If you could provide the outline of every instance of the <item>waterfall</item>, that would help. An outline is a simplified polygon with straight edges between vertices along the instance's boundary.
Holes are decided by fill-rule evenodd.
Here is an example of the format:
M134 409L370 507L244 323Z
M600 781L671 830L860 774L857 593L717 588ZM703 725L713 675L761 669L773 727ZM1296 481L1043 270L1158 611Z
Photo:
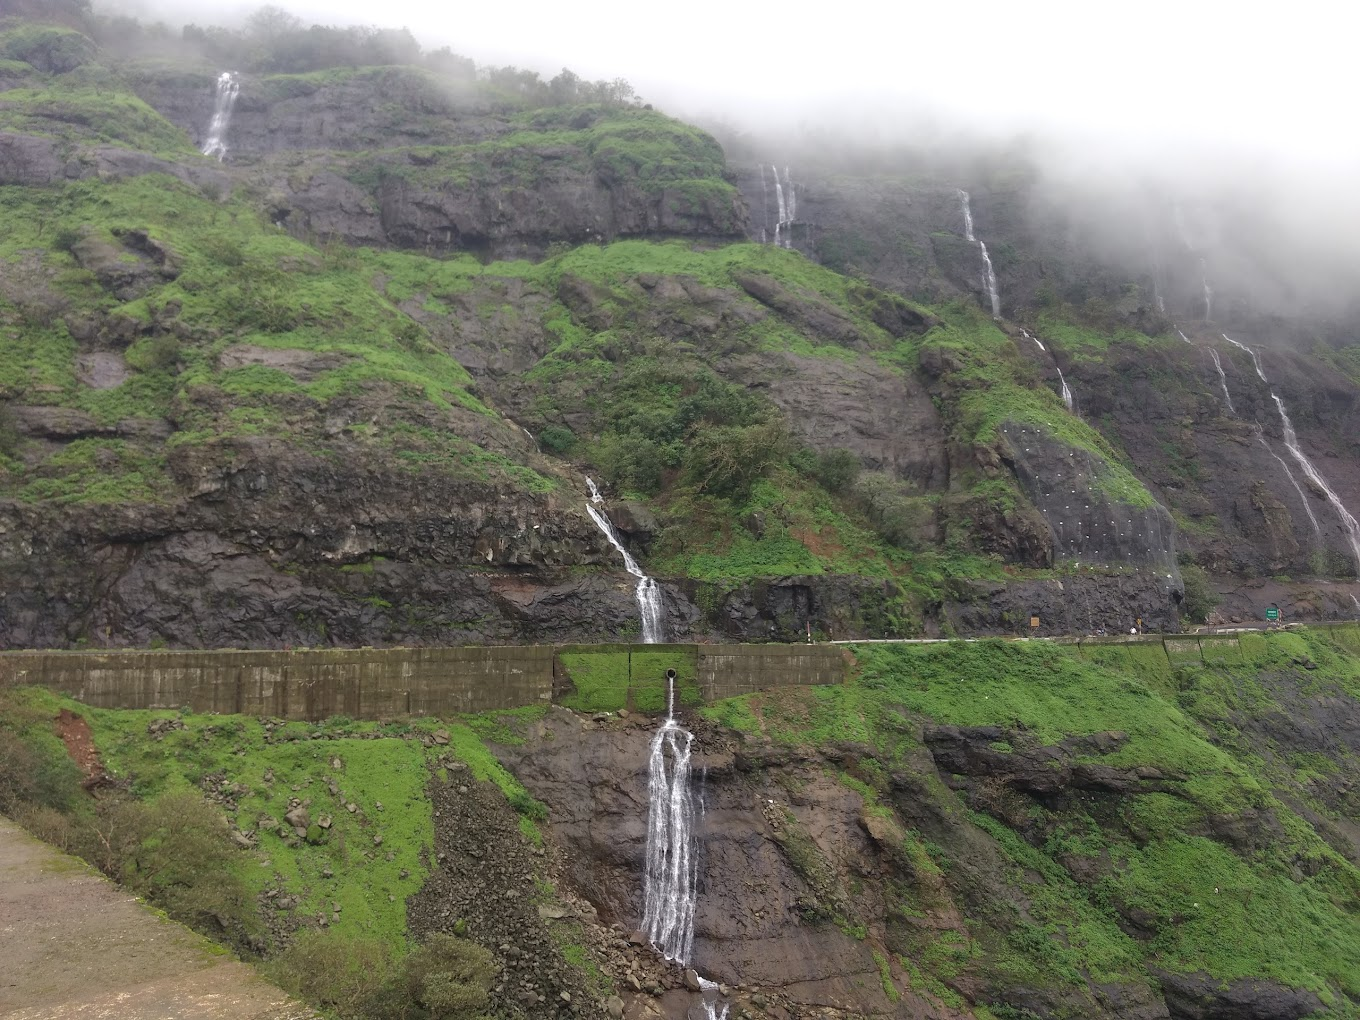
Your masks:
M1021 332L1024 337L1034 342L1038 346L1040 350L1046 352L1046 348L1044 344L1034 336L1026 331L1024 328L1021 328Z
M968 193L962 189L958 189L957 192L961 202L965 226L965 237L968 242L976 242L976 238L974 235L974 226L970 208L970 199Z
M240 91L239 80L234 72L224 71L217 79L215 106L202 151L204 156L215 156L220 162L227 152L226 135L233 109Z
M1360 574L1360 524L1345 507L1341 500L1301 449L1282 400L1273 391L1271 395L1280 415L1286 447L1310 481L1320 489L1339 517L1346 532L1356 564L1357 573Z
M674 718L675 671L668 671L668 715L651 740L648 770L649 807L644 878L644 913L642 931L665 957L683 965L689 961L693 941L693 921L697 899L696 876L694 863L693 798L690 786L690 764L693 735Z
M1352 600L1356 607L1358 615L1360 613L1360 598L1358 598L1353 594L1350 596Z
M1074 401L1072 392L1065 380L1061 368L1057 369L1059 375L1061 387L1061 397L1066 408L1069 412L1074 410Z
M1200 262L1202 281L1203 296L1205 308L1204 320L1207 322L1212 320L1212 290L1207 280L1207 273L1205 267L1205 260L1201 257Z
M1276 454L1265 439L1263 434L1258 424L1257 429L1257 438L1281 467L1299 496L1314 531L1316 540L1321 540L1321 532L1319 524L1304 491L1286 462Z
M989 256L985 242L978 241L984 268L984 282L990 301L992 315L995 320L1001 317L998 285L992 262Z
M1255 350L1229 337L1225 334L1220 334L1228 343L1245 351L1251 356L1256 372L1262 382L1268 382L1263 372L1259 358Z
M1188 344L1194 345L1193 343L1179 327L1176 327L1176 331L1181 340Z
M758 164L761 178L762 192L761 215L761 244L767 243L768 233L768 189L765 173L764 164Z
M642 631L643 643L657 643L663 640L663 607L660 589L654 580L643 573L636 561L622 544L609 518L594 506L602 501L602 497L593 480L587 477L587 484L592 503L585 506L588 514L613 547L622 555L626 571L637 579L636 596L640 612Z
M969 193L962 189L956 189L961 204L964 220L966 240L979 245L984 270L982 280L983 286L988 296L993 318L998 320L1001 316L999 290L996 275L985 243L975 237L973 220L971 212Z
M770 168L774 178L778 215L778 220L775 227L774 242L776 247L792 248L792 226L796 217L796 193L789 168L785 167L782 182L778 167L771 164ZM764 180L764 172L762 166L762 184Z
M1213 347L1208 348L1214 365L1216 369L1224 399L1229 413L1235 415L1235 410L1233 406L1227 385L1225 374L1218 353Z

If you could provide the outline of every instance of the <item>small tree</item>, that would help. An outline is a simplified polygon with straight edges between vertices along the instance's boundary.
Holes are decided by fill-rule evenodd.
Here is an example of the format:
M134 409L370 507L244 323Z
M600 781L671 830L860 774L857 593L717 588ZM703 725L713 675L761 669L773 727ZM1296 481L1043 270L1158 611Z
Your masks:
M420 947L412 952L404 962L411 998L425 1008L432 1020L461 1020L478 1016L486 1006L495 970L495 960L490 952L473 942L445 933L435 933Z

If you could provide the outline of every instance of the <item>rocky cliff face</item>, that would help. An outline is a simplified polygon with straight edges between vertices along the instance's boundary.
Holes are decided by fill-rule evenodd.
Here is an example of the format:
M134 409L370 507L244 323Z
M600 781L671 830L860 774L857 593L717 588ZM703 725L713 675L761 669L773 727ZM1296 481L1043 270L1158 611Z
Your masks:
M1176 756L1152 765L1137 734L1108 729L1052 739L1018 726L953 724L940 701L934 719L898 706L884 719L894 730L887 752L872 721L860 742L812 742L811 732L845 717L821 716L806 692L785 691L745 699L740 732L694 716L697 871L693 969L722 985L735 1010L773 1016L941 1016L1025 1014L1123 1018L1304 1017L1324 1008L1316 989L1264 977L1215 979L1194 962L1178 957L1167 934L1193 922L1155 900L1172 892L1140 893L1129 853L1151 861L1167 837L1154 813L1163 809L1186 816L1180 838L1248 859L1266 860L1280 832L1282 804L1216 809L1204 801L1199 768ZM648 814L646 765L655 720L626 713L588 718L555 708L497 754L534 795L549 805L553 837L563 863L562 882L583 898L623 946L642 915L642 878ZM1258 723L1234 708L1217 723L1235 746L1313 748L1351 760L1346 727L1307 723L1334 696L1305 694L1304 672L1325 668L1305 656L1273 679L1266 699L1300 722L1287 736L1275 728L1287 716L1269 709ZM1070 912L1089 897L1114 919L1110 930L1131 955L1072 970L1056 955L1021 963L1050 936L1025 937L1056 921L1074 952L1100 954L1093 931ZM652 956L638 985L619 974L628 1016L682 1016L698 999L682 986L680 970ZM1345 794L1345 780L1318 788L1316 823L1339 853L1354 861L1355 839L1322 818ZM1213 711L1194 694L1182 695L1190 712ZM1226 894L1189 877L1196 897ZM1117 671L1117 645L1101 660ZM861 660L877 683L893 681Z
M665 587L671 634L736 638L1022 632L1033 614L1048 627L1177 626L1186 564L1217 577L1223 620L1259 617L1266 575L1290 617L1350 615L1355 567L1344 520L1288 452L1272 392L1288 406L1302 446L1344 505L1360 506L1355 437L1360 389L1344 347L1286 350L1240 302L1223 304L1235 340L1258 347L1265 376L1209 322L1177 322L1194 298L1174 230L1151 233L1157 272L1129 268L1129 252L1089 252L1079 228L1089 210L1066 209L1023 171L1005 175L969 161L908 163L873 176L727 159L711 136L642 106L539 105L481 82L403 66L242 75L222 163L196 155L212 113L217 69L117 59L68 26L6 35L0 102L0 172L24 229L6 238L0 294L0 483L7 643L311 644L626 638L634 628L629 582L579 505L586 472L606 484L626 542ZM959 184L999 275L1003 320L987 319L979 246L965 239ZM1057 399L1064 379L1076 396L1072 412Z

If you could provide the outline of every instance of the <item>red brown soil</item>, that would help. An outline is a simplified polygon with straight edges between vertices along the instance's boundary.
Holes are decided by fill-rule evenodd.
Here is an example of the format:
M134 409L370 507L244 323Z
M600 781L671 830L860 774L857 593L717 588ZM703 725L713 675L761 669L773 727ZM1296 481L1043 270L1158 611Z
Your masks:
M88 780L97 780L103 777L104 770L97 753L89 725L84 718L68 709L62 709L54 721L56 732L65 745L71 758L80 768Z

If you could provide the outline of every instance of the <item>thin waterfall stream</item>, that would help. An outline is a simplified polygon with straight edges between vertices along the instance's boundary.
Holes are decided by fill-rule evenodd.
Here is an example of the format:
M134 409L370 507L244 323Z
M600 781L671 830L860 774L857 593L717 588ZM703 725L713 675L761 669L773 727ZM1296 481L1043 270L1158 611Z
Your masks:
M1227 385L1226 378L1218 353L1213 347L1208 348L1208 349L1219 379L1221 389L1225 403L1230 414L1236 415Z
M1061 398L1066 408L1069 412L1074 411L1074 399L1072 391L1066 381L1061 368L1057 368L1061 389Z
M1339 497L1301 449L1282 400L1272 391L1271 396L1277 407L1281 420L1286 448L1298 463L1305 475L1321 491L1337 513L1346 532L1358 573L1360 573L1360 524L1344 505Z
M1339 496L1302 449L1283 401L1272 389L1269 394L1276 406L1281 423L1284 444L1291 456L1317 491L1321 492L1336 513L1346 534L1355 563L1357 573L1360 573L1360 523L1349 511ZM1251 356L1256 373L1263 383L1269 384L1256 350L1225 335L1221 334L1228 343L1245 351ZM1320 535L1320 529L1310 507L1304 497L1304 504L1316 533ZM1286 467L1286 471L1301 497L1305 496L1301 488ZM1258 436L1264 444L1264 437Z
M974 235L974 227L968 191L957 189L962 208L965 228L965 240L978 244L984 268L982 280L985 290L988 295L993 319L1001 318L1001 310L998 285L994 268L985 244Z
M586 480L591 499L585 510L596 525L622 557L626 572L638 579L635 592L640 614L643 643L660 643L664 637L663 619L664 609L659 585L642 571L634 558L623 545L611 521L604 511L595 508L604 500L595 482L587 476Z

